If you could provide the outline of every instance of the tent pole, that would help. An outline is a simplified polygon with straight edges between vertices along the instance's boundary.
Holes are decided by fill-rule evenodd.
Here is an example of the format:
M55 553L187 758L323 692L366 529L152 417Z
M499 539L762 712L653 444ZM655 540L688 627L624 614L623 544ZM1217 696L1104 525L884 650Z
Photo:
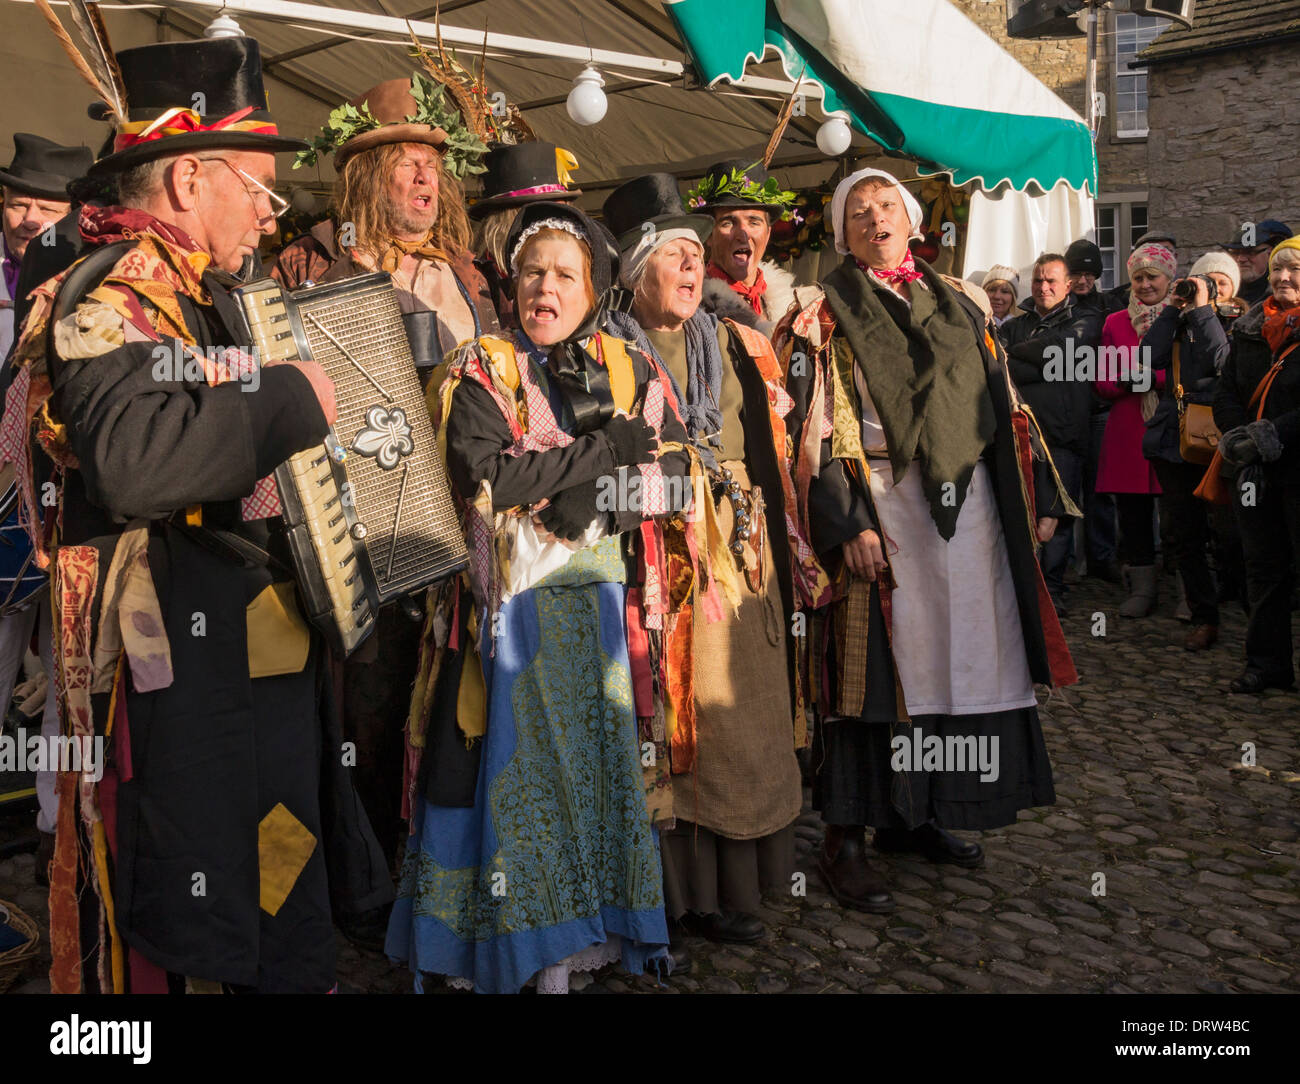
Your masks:
M1087 50L1085 92L1085 123L1095 143L1098 133L1096 109L1097 34L1098 36L1097 4L1090 0L1087 13Z

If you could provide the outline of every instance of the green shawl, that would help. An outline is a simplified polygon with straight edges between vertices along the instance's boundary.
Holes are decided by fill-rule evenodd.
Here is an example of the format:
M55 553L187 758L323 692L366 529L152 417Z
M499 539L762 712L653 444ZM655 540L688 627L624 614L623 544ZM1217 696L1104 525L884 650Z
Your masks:
M884 430L895 484L903 478L913 459L919 459L923 486L937 530L946 541L953 537L962 503L978 460L995 437L996 421L977 335L970 319L947 284L926 262L915 260L930 290L913 285L911 313L897 322L878 295L886 288L871 281L850 255L822 281L827 304L862 373Z

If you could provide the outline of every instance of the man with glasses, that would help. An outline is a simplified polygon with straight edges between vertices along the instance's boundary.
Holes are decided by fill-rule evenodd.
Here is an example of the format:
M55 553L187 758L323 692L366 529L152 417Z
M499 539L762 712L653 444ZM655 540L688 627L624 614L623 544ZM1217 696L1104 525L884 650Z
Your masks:
M301 361L260 367L239 330L230 290L285 205L273 192L276 152L305 146L280 135L266 107L257 42L239 37L144 46L118 53L129 108L115 120L114 148L88 171L114 183L116 204L82 207L78 220L87 255L38 289L13 359L16 371L0 436L0 458L19 464L19 485L39 556L49 559L58 609L64 732L101 741L98 776L60 772L57 834L50 874L52 985L55 992L215 990L326 992L336 984L331 901L359 910L382 905L393 894L386 869L351 792L319 637L298 612L273 470L290 455L319 444L335 417L334 387L318 364ZM91 930L107 930L107 940L85 943Z
M1237 262L1241 276L1239 296L1253 307L1270 294L1268 267L1269 256L1276 245L1292 236L1292 232L1287 225L1277 220L1267 219L1255 225L1253 231L1244 229L1242 235L1220 246ZM1256 243L1245 244L1248 239Z

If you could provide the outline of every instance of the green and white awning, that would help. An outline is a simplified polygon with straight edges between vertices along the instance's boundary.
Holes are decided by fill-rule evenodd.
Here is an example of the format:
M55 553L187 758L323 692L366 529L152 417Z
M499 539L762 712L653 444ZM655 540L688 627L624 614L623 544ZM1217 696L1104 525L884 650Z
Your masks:
M923 172L951 172L955 185L975 180L988 190L1007 180L1019 191L1031 183L1048 192L1063 181L1075 189L1097 190L1097 164L1093 142L1083 119L946 0L681 0L664 3L704 81L740 80L748 62L762 60L769 46L777 50L790 79L802 74L823 92L823 109L846 111L853 126L884 146L917 159Z

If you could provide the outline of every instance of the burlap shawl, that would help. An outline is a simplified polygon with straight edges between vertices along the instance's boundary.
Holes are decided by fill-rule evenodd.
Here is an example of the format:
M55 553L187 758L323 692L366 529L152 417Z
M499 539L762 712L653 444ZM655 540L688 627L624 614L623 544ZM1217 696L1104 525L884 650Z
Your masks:
M902 326L887 310L877 293L885 288L870 281L850 256L823 280L826 301L861 370L884 431L895 482L901 481L914 458L920 461L923 489L938 531L945 540L953 538L960 509L977 462L995 436L996 421L977 338L968 315L939 275L925 261L915 261L930 290L913 285L911 310Z

